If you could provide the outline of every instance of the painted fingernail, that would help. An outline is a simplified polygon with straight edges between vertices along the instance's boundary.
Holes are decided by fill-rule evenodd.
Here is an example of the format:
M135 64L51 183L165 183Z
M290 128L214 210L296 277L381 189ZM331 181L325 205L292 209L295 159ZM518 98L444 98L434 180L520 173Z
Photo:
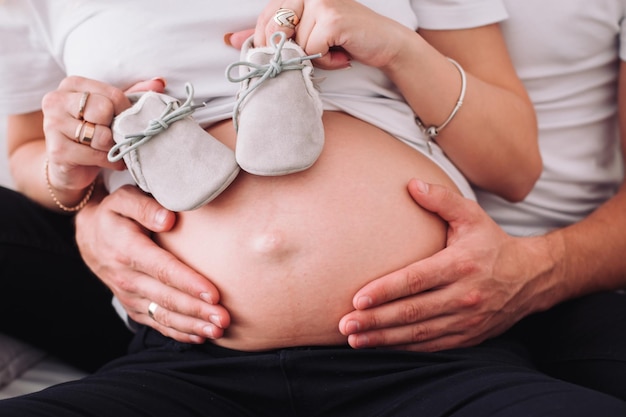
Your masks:
M225 35L224 33L223 41L226 46L232 46L231 39L233 33L226 33Z
M151 80L151 81L155 81L160 82L163 86L164 89L167 85L167 81L164 78L160 77L156 77Z

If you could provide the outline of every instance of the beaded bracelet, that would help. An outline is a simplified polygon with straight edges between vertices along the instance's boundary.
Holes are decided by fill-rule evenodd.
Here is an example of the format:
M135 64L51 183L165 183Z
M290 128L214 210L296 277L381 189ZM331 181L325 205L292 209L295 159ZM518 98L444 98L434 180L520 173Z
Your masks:
M54 192L51 184L49 180L48 168L49 164L49 160L46 158L44 166L44 174L46 182L47 187L50 195L56 206L66 212L76 212L82 209L87 203L90 199L92 195L96 185L97 179L92 182L87 190L86 194L83 198L77 205L70 207L66 206L59 201Z
M457 69L460 73L462 82L460 94L455 106L450 114L446 120L439 126L433 126L425 127L421 120L417 117L415 119L418 125L431 140L435 139L443 128L447 126L449 122L453 119L461 107L465 96L467 83L466 76L465 72L459 63L454 60L450 58L447 58Z

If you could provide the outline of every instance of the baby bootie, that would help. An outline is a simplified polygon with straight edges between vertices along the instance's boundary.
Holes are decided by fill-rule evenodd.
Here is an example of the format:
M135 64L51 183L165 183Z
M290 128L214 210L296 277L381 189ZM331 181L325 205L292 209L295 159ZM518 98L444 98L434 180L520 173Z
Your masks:
M245 43L241 51L242 61L231 64L225 73L230 81L241 83L233 116L237 137L235 153L237 162L243 170L253 174L267 176L283 175L304 170L310 167L318 159L324 144L324 131L322 121L322 105L319 93L312 79L313 67L310 60L322 55L305 56L304 52L295 42L288 40L283 32L276 32L270 40L271 46L255 48L251 46L254 38L250 37ZM239 67L239 76L232 76L231 73L235 67Z
M187 87L188 99L182 106L176 98L154 92L147 92L141 95L133 106L115 117L112 126L113 138L116 143L109 152L108 159L113 162L123 158L128 169L140 188L149 193L164 207L173 211L184 211L193 210L209 202L219 195L237 176L239 169L232 150L202 129L191 116L196 107L191 104L193 97L193 88L189 83Z

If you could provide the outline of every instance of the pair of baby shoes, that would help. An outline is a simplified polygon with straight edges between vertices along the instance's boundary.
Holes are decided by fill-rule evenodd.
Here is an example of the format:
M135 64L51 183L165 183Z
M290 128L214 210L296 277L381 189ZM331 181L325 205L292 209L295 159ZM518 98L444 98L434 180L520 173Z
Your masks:
M232 150L201 128L191 115L200 105L193 105L193 87L187 83L188 98L182 105L179 100L164 94L149 92L130 98L136 101L133 106L117 116L112 125L113 137L116 143L107 156L110 161L123 160L140 188L149 193L164 207L174 211L193 210L211 201L230 185L242 169L254 175L271 176L284 175L304 170L312 166L321 153L324 142L321 100L312 79L313 67L310 61L318 56L307 56L296 43L286 39L284 33L278 31L270 40L271 46L252 48L252 38L248 39L242 49L242 60L229 66L226 72L229 81L241 83L233 114L233 120L237 134L236 149ZM236 67L240 74L234 78L231 74Z

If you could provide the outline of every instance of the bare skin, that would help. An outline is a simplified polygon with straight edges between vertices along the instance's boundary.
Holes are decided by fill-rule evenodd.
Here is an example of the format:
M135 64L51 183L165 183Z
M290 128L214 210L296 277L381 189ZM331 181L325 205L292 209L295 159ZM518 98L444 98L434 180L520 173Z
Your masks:
M312 168L300 173L271 178L243 174L217 199L197 210L180 213L176 226L169 232L155 235L155 239L162 247L211 280L221 293L221 304L231 315L230 325L215 343L240 350L254 350L302 345L345 344L348 338L340 333L337 324L342 316L352 310L352 295L370 280L434 253L444 247L446 226L440 219L415 205L404 187L413 175L450 187L455 186L440 169L426 158L377 128L341 113L328 112L323 118L326 135L324 152ZM230 145L234 145L234 131L229 120L210 129L210 133Z

